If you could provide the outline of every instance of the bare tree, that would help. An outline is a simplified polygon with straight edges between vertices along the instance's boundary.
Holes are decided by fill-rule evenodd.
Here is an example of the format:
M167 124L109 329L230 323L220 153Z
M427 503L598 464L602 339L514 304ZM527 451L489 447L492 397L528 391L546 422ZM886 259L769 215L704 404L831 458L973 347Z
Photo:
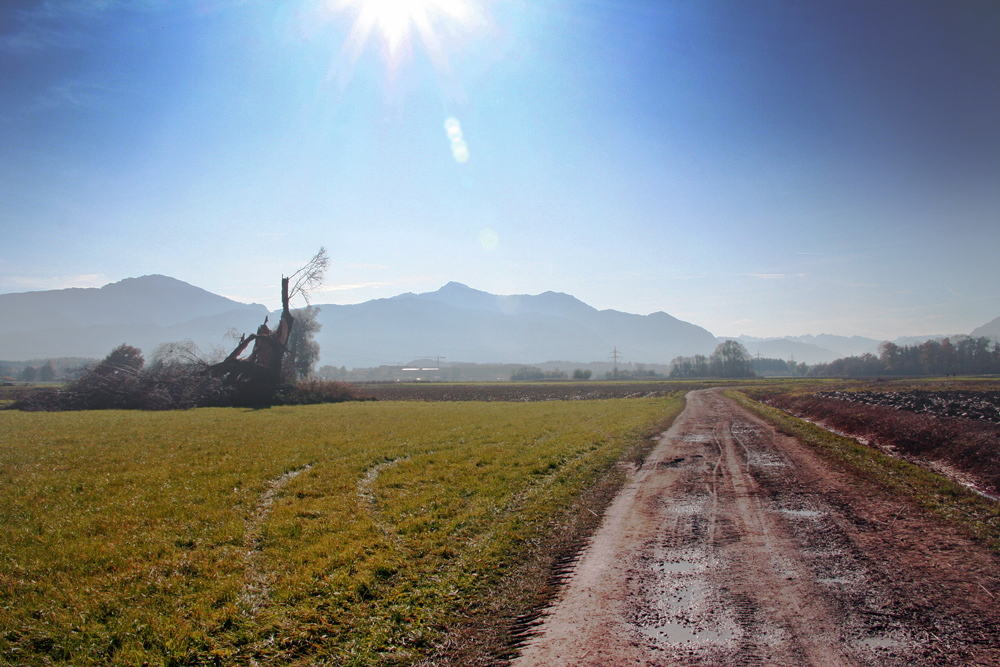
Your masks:
M197 345L190 338L182 341L174 341L161 344L155 348L151 356L153 361L166 363L175 362L179 362L200 365L208 367L209 363L205 359Z
M310 304L311 293L322 286L326 271L329 266L329 257L325 247L321 246L318 252L311 258L307 264L298 270L289 277L292 286L288 292L288 298L293 299L301 294L306 304Z

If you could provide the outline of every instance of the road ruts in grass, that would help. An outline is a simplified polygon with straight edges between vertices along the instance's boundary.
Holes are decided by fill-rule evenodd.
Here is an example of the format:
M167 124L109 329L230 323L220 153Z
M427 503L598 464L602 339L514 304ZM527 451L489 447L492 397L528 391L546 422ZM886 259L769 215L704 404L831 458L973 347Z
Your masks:
M278 494L289 482L310 469L310 464L287 472L267 483L266 489L261 495L254 510L247 520L244 542L245 552L245 585L240 597L247 614L254 615L268 602L270 579L269 573L263 570L260 563L263 540L261 530L267 519L271 508Z

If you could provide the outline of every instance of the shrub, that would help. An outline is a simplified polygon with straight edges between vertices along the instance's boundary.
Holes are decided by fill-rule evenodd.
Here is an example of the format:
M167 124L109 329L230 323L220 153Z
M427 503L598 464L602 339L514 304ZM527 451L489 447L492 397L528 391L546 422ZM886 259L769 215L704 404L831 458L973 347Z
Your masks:
M155 361L147 367L139 349L123 344L98 364L84 370L81 376L61 390L41 389L19 392L10 407L24 411L46 411L116 409L170 410L200 407L220 407L237 405L239 397L236 391L208 372L209 366L192 355L172 356ZM362 399L351 386L341 382L310 380L279 387L273 398L269 397L266 405L292 405L342 402Z
M99 363L84 370L80 377L61 390L47 389L25 392L14 401L12 408L27 411L83 410L94 409L132 409L163 410L224 405L229 403L229 395L221 381L208 375L205 364L188 360L159 360L144 368L145 362L140 349L122 344Z
M359 400L376 400L370 397L361 397L352 386L342 382L315 379L311 379L293 384L284 385L277 390L274 399L274 403L284 405L297 405L341 402Z

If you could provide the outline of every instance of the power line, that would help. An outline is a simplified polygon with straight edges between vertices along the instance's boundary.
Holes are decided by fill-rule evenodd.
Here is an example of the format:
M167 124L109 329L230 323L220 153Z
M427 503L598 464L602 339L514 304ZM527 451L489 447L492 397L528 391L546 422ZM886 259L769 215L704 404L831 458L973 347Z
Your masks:
M609 360L613 361L614 367L613 376L617 378L618 376L618 363L622 360L622 356L615 345L613 352L609 356Z

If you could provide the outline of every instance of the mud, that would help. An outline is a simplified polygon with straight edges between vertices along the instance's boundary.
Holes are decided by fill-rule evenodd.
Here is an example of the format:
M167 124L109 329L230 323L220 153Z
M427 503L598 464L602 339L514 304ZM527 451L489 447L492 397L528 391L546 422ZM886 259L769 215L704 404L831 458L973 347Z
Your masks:
M970 541L963 533L910 505L830 467L795 439L779 434L713 389L689 393L687 408L616 499L558 599L513 663L518 667L581 665L1000 665L1000 628L996 611L1000 593L1000 558Z

